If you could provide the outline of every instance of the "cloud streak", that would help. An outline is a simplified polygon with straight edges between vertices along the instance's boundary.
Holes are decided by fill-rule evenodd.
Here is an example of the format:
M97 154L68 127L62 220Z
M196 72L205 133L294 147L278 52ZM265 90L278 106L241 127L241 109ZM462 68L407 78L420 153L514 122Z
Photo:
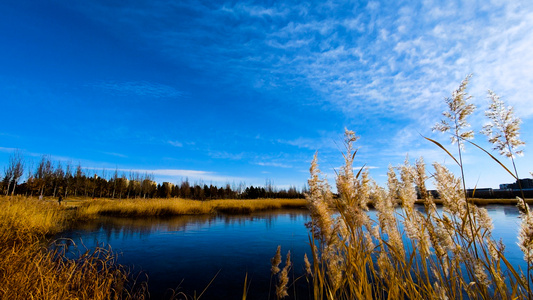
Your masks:
M233 82L237 78L249 78L240 84L262 88L266 86L310 88L320 95L317 99L349 114L356 112L364 114L407 114L416 119L417 112L436 109L435 100L443 97L468 73L480 74L473 84L475 92L491 88L507 96L510 102L521 108L524 116L533 115L533 109L524 101L532 84L533 56L533 4L527 1L497 2L470 4L445 1L425 1L421 4L398 4L371 2L364 4L328 1L314 5L299 4L283 1L270 5L239 3L203 4L192 0L166 3L145 3L133 8L94 6L90 9L103 23L114 19L126 26L133 27L138 34L160 48L167 56L192 62L196 68L210 72L224 71L226 79ZM119 84L107 83L101 87L114 91L163 96L180 96L179 92L166 86L128 82ZM180 18L171 18L179 10L192 12ZM140 18L146 22L134 22ZM257 86L258 80L265 83Z
M127 173L130 172L135 172L143 174L151 174L157 177L168 181L177 182L183 179L187 178L192 181L212 181L221 184L229 182L241 182L250 181L250 178L239 177L229 176L222 175L215 172L210 171L194 170L170 169L118 169L118 171Z
M170 86L157 83L150 82L144 81L136 81L116 82L103 82L91 85L92 86L115 94L128 96L129 95L133 95L145 97L162 98L178 98L183 97L184 93Z

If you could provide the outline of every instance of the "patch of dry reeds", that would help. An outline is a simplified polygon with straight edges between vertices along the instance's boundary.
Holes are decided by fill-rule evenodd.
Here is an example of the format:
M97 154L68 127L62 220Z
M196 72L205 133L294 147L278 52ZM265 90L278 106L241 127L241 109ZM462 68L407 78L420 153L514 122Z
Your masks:
M259 211L272 210L284 208L306 208L306 203L305 199L256 199L254 200L215 200L210 202L210 206L211 204L217 212L233 214L250 213Z
M143 298L145 294L144 285L139 285L138 292L132 293L133 288L126 269L116 263L116 258L110 249L99 248L86 252L77 259L68 259L62 248L48 249L43 241L51 234L58 232L67 224L69 215L64 208L55 203L35 200L23 197L3 197L0 201L0 283L0 299L118 299Z
M426 188L428 178L422 158L411 165L407 158L403 166L389 169L387 187L380 187L369 178L367 170L353 170L353 164L356 151L353 145L358 139L353 131L345 130L345 142L344 165L337 174L336 183L338 197L333 197L328 182L322 178L315 155L310 170L308 201L312 220L308 225L313 263L306 262L307 275L311 277L314 299L533 299L531 288L533 281L533 215L523 197L515 200L486 200L469 198L466 188L462 152L466 143L473 145L484 152L518 181L514 158L524 143L519 140L519 119L514 117L512 109L506 108L496 95L489 91L492 102L486 114L492 122L483 131L500 154L511 159L514 173L491 154L471 141L474 135L466 119L476 108L467 101L472 97L466 93L469 75L446 101L448 108L443 114L445 118L433 130L449 133L452 144L457 144L457 158L437 141L426 138L447 153L460 168L461 176L457 177L444 166L434 162L432 178L440 198L441 209L437 209L436 202ZM474 204L496 203L518 204L522 220L518 244L523 253L528 269L522 270L510 264L505 256L505 247L501 241L494 240L491 233L493 226L487 210ZM376 208L377 220L371 219L368 213L369 204ZM424 212L414 208L414 202L424 204Z
M283 208L302 208L306 206L306 199L268 199L246 200L216 200L208 201L188 200L176 198L165 199L160 198L158 199L137 199L115 200L88 200L81 203L78 207L78 214L80 218L89 218L98 215L111 215L116 216L139 217L186 215L208 214L217 213L239 214L246 213Z
M434 179L443 203L443 208L438 210L430 194L420 189L427 180L424 163L421 159L413 166L406 162L402 167L389 169L387 189L377 186L363 169L354 175L353 166L354 152L352 144L356 139L353 132L346 131L346 141L345 166L338 172L337 181L338 198L332 197L327 182L321 178L315 155L312 165L308 199L312 220L309 224L311 235L312 268L307 272L312 275L314 299L495 299L526 298L530 297L526 275L516 270L505 258L503 244L491 237L492 222L486 210L465 200L461 187L461 180L439 164L434 164ZM418 191L424 196L425 213L413 209ZM377 213L376 221L369 217L367 204L372 200ZM522 230L524 245L533 238L528 230Z

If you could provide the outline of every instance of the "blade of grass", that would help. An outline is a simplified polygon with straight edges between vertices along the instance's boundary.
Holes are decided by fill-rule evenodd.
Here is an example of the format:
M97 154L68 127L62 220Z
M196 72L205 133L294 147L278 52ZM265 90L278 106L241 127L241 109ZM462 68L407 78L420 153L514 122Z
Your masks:
M244 284L244 286L242 300L246 300L248 290L247 283L247 276L248 274L246 273Z
M456 162L459 167L460 165L460 164L456 159L443 145L436 141L432 139L428 138L424 136L421 136L425 139L435 144L442 149Z
M478 148L484 152L488 155L502 167L514 178L517 180L519 179L502 163L495 157L487 151L478 145L472 142L467 140L467 142L468 142Z
M356 177L357 178L359 178L360 175L366 165L365 163L360 169L357 174Z
M219 270L211 280L209 283L204 289L201 293L197 298L195 296L195 299L199 300L201 297L213 282L220 272L222 270Z

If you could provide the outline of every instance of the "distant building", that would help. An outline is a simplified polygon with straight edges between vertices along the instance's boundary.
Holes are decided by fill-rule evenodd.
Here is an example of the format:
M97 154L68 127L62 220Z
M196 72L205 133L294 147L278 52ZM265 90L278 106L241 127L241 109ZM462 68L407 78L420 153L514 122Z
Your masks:
M512 188L511 186L514 184L501 184L500 183L499 188L503 190L509 189L513 189Z
M521 186L522 189L532 189L533 187L533 179L527 178L523 179L520 179L516 181L518 182L512 183L500 184L500 189L504 189L519 190Z

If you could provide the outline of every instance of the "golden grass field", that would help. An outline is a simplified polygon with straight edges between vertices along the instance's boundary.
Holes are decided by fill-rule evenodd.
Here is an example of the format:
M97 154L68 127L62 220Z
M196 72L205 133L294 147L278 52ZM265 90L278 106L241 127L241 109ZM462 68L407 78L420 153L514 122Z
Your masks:
M87 200L68 200L63 204L67 207L76 209L79 218L89 217L97 215L106 215L136 217L168 216L175 215L188 215L222 213L235 213L237 214L284 208L306 208L306 203L305 199L267 199L245 200L235 200L231 199L206 201L188 200L177 198L173 198L165 199L157 198L155 199L133 199L113 200L109 199Z
M118 299L143 298L143 287L134 288L128 280L128 271L115 263L115 257L113 253L105 249L97 249L84 253L81 258L74 260L65 258L60 250L51 251L47 247L47 237L65 228L73 218L68 210L51 201L41 201L24 197L1 197L0 202L0 281L0 299ZM134 289L140 292L137 294L133 293ZM128 284L130 288L124 289Z
M106 215L137 217L162 216L188 214L237 213L248 213L254 211L294 207L305 207L305 200L272 199L199 201L178 199L142 199L122 200L74 198L67 199L59 206L57 199L47 198L42 200L20 196L10 197L0 196L0 203L0 289L0 299L143 299L147 297L145 283L135 284L126 268L117 264L115 255L108 249L99 248L85 253L77 260L65 258L61 250L50 251L47 247L47 238L68 227L71 223Z

